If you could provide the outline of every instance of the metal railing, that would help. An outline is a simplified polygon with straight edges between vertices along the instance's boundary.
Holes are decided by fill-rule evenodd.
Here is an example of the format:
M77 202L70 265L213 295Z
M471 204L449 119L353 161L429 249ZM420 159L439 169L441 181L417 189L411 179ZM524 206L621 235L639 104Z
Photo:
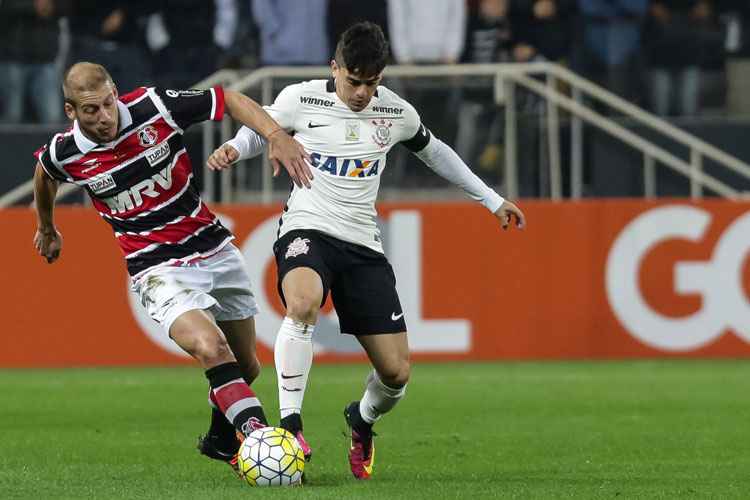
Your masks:
M608 133L643 153L644 197L656 197L656 167L662 164L689 179L691 198L701 198L706 188L723 197L735 199L744 196L739 190L706 173L703 169L704 159L709 159L750 180L750 165L630 103L555 63L508 64L427 66L399 65L386 68L385 77L493 77L494 103L505 107L505 168L504 195L512 199L518 196L517 148L518 130L516 89L523 88L546 100L546 138L549 155L547 176L551 200L561 200L563 191L561 166L560 109L570 114L570 199L580 199L583 192L583 122ZM329 67L265 67L244 75L234 71L222 70L196 85L196 89L219 85L241 92L260 91L262 105L272 103L275 80L326 78L330 73ZM686 147L689 151L689 159L683 159L594 110L588 104L591 100L603 103L624 116ZM215 185L216 175L204 166L204 196L208 201L229 202L233 200L232 171L223 171L218 176L220 189ZM220 124L206 121L203 125L203 152L206 157L215 149L218 125L220 144L230 139L233 132L231 121L225 120ZM33 186L28 181L0 198L0 208L13 204L31 193ZM266 203L273 201L272 176L270 168L262 168L259 201ZM570 89L569 94L558 89L560 82Z
M521 87L546 99L546 136L549 153L548 170L550 199L561 200L563 192L559 110L563 109L570 114L570 198L581 199L583 192L583 121L608 133L643 153L644 185L644 197L656 197L656 166L663 164L689 179L691 198L701 198L706 188L723 197L738 198L742 196L741 192L703 171L703 159L709 159L750 180L750 165L630 103L558 64L541 63L432 66L399 65L387 68L385 75L389 77L494 77L494 95L496 105L504 105L505 119L505 194L510 198L518 197L517 146L518 131L516 88ZM271 103L274 79L304 79L329 77L330 69L326 67L268 67L253 72L230 84L229 88L245 93L260 88L262 104ZM683 159L621 125L616 121L595 111L587 104L589 100L601 102L624 116L688 148L690 159ZM266 168L262 170L261 200L268 203L272 198L270 169ZM231 185L230 171L221 173L222 187L220 201L230 201ZM232 130L228 127L222 127L221 142L229 139ZM558 89L558 83L562 83L570 89L570 96ZM210 122L205 127L215 127Z

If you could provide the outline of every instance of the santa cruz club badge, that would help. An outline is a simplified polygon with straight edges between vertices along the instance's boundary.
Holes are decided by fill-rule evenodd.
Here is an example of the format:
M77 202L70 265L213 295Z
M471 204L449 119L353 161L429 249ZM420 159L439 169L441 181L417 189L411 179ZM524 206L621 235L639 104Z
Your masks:
M387 121L383 119L378 120L373 120L372 122L375 127L375 132L372 137L373 140L378 146L383 147L387 146L390 143L391 139L390 129L392 125L392 121Z
M310 239L297 237L288 245L285 257L287 259L291 257L295 257L302 254L307 254L309 250L308 242L309 243Z
M153 145L157 142L158 138L158 134L155 128L151 125L147 125L138 131L138 137L140 145L144 147L149 147Z

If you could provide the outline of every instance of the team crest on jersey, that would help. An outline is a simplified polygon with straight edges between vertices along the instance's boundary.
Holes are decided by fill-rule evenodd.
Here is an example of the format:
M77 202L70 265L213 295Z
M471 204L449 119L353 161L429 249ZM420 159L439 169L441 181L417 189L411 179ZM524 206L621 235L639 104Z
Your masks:
M310 241L309 239L297 237L288 245L287 250L285 255L285 259L303 254L307 254L309 250L308 244Z
M360 137L360 124L359 120L347 120L345 123L345 141L352 142L359 141Z
M390 120L381 119L379 120L373 120L372 123L375 127L375 132L372 136L373 141L380 147L384 147L390 144L391 138L390 129L393 124Z
M151 125L147 125L138 131L138 136L139 142L142 147L148 147L152 146L157 143L158 138L158 134L155 128Z

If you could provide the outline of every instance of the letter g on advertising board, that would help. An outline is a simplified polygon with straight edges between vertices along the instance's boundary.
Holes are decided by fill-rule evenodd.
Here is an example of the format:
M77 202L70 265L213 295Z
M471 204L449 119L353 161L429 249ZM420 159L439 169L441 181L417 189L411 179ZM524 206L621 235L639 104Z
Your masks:
M719 338L730 328L746 342L750 342L750 306L743 288L743 264L750 248L750 211L739 217L722 233L715 246L710 260L703 262L680 262L676 264L674 290L683 294L698 293L703 298L701 309L688 316L675 318L662 315L651 307L644 298L639 283L639 271L644 258L659 244L676 238L698 243L704 236L711 222L711 214L700 207L671 205L652 209L638 216L624 228L613 243L606 262L605 279L607 298L617 318L628 332L648 346L662 350L679 352L697 349Z

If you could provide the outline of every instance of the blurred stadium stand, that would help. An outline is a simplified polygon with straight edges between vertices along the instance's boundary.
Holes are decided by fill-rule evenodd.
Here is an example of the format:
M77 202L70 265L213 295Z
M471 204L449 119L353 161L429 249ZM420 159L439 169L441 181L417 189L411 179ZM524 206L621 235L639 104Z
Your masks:
M652 171L649 158L594 126L571 120L571 115L555 107L525 87L516 85L513 110L515 117L515 193L524 198L717 195L716 189L698 190L689 178L655 162L650 180L643 175ZM700 107L694 116L669 116L668 122L733 157L733 165L750 161L750 142L742 140L750 125L750 107L745 89L750 78L750 28L747 2L730 0L698 0L686 2L694 8L705 8L705 34L699 47L701 72ZM481 61L512 65L522 55L530 55L529 64L545 60L545 54L577 72L587 68L581 64L583 27L603 20L591 14L594 2L550 0L467 0L466 52L488 33L501 37ZM458 145L466 96L479 97L490 122L480 124L471 157L464 158L483 179L507 193L509 187L507 125L508 110L500 98L494 99L493 79L451 75L448 64L441 76L404 76L388 78L384 83L419 104L426 124L454 147ZM120 3L51 1L60 15L67 14L79 24L91 14L90 22L111 22L110 15L124 14L129 40L151 50L151 66L163 56L165 48L184 38L184 31L168 33L179 25L178 11L189 17L191 2L178 0ZM215 42L206 41L220 66L233 68L228 84L255 72L260 56L259 18L248 0L221 0L205 13L206 22L213 22ZM581 103L616 124L709 174L738 194L749 190L747 177L735 171L745 167L723 168L704 154L691 155L690 148L659 133L660 126L649 128L625 113L585 101ZM0 170L0 197L29 181L33 165L31 155L58 127L51 124L0 124L0 146L6 157L6 167ZM209 199L254 202L284 199L289 185L285 179L271 180L257 160L222 177L205 178L202 169L196 167L197 182L206 187ZM383 180L383 199L446 198L461 197L401 148L393 149ZM674 2L654 0L630 19L643 34L634 81L634 104L648 108L648 71L656 3L669 8ZM331 41L342 24L365 17L389 28L387 1L374 2L361 12L346 0L323 2L320 15L326 18ZM195 166L201 165L210 148L233 132L231 123L220 127L191 130L185 138ZM260 101L267 102L285 85L305 77L308 68L299 67L298 76L291 71L240 89ZM28 20L41 15L29 9L32 0L0 1L0 24L7 27L16 15ZM76 35L63 15L58 68L66 66ZM565 40L566 54L549 53L548 40L534 36L540 26L555 26L555 37ZM15 50L18 38L0 35L0 76ZM554 82L560 97L573 97L569 83ZM167 79L165 75L142 74L140 80L145 84ZM75 203L84 201L80 193L72 193L60 202ZM112 34L113 59L117 57L116 45L124 35ZM517 50L519 44L538 43L539 50ZM13 204L29 203L30 195L13 196ZM581 151L575 154L576 136L580 132ZM38 120L34 113L27 112L25 122ZM424 8L419 0L408 2L415 8ZM463 54L461 61L477 60L470 54ZM399 68L391 65L390 76ZM592 76L594 82L607 82Z

